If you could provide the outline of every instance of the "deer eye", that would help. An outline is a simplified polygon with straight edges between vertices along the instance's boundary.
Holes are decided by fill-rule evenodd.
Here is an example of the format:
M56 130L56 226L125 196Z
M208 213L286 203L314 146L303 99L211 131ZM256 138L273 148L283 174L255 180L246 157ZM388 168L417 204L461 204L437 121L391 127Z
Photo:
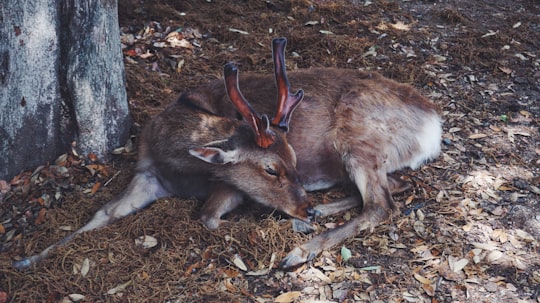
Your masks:
M273 168L269 166L266 166L265 168L265 172L270 175L275 176L279 176L279 175L278 171Z

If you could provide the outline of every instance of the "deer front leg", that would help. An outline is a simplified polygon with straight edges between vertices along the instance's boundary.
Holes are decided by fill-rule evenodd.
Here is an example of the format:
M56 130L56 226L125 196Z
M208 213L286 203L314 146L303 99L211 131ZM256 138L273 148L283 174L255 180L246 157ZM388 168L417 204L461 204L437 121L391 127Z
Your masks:
M361 200L361 196L352 196L333 202L326 204L321 204L317 205L313 208L314 210L315 217L325 217L340 213L341 212L349 210L360 205ZM296 219L292 219L292 224L294 232L310 233L314 231L314 229L311 224L301 220Z
M412 188L412 185L408 182L400 179L399 177L392 174L388 174L388 181L390 190L392 194L399 194L404 192Z
M282 260L280 264L282 268L289 268L304 263L313 259L321 252L359 234L361 231L371 229L378 225L389 217L390 211L379 206L377 204L372 208L364 210L360 216L355 218L343 225L335 229L329 230L313 237L311 240L295 248Z
M363 198L364 205L361 215L355 218L338 228L327 231L319 235L315 236L309 241L295 248L282 260L281 265L285 269L308 261L312 259L325 249L329 249L347 239L355 236L362 231L374 228L384 221L388 219L395 209L395 207L388 185L388 181L386 173L358 169L352 174Z
M243 201L243 194L235 188L224 183L215 183L213 186L209 197L203 205L200 218L202 222L207 228L212 230L217 229L220 225L226 221L221 219L222 216L231 211L241 204Z

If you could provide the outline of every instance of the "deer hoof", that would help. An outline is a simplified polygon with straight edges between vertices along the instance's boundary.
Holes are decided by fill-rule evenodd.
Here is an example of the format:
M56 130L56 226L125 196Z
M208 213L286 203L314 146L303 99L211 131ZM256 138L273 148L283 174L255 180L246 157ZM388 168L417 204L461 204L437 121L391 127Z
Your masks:
M12 267L17 270L21 271L29 269L34 263L34 262L31 256L27 258L21 260L15 261L12 263Z
M301 247L296 247L281 261L280 266L282 268L289 268L302 264L315 258L316 254L316 253L312 252Z
M221 226L227 225L229 222L228 220L223 220L218 218L212 217L201 217L201 220L203 224L204 225L210 230L215 230L217 229Z
M293 231L307 234L311 233L315 231L315 228L310 224L304 221L296 219L292 219L292 225Z

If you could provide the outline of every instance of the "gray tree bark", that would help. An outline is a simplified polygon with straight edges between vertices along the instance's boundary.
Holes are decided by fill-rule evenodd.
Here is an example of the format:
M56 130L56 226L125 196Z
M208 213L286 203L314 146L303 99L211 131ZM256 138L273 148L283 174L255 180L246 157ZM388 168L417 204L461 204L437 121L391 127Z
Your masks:
M123 59L121 51L116 0L0 0L0 179L8 179L20 172L53 160L59 155L69 150L72 142L76 141L78 151L83 154L93 153L106 160L110 150L123 144L129 134L130 120L126 95Z

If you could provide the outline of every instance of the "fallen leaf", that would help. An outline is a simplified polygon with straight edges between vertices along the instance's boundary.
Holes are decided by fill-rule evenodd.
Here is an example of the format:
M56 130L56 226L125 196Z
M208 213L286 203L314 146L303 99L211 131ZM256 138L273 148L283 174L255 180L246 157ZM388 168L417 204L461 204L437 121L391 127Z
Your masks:
M504 73L508 75L510 75L512 72L513 71L509 68L505 67L499 67L500 70Z
M491 263L499 259L504 255L501 251L496 250L492 250L486 257L486 261L490 262Z
M8 192L10 189L10 185L4 180L0 180L0 193L4 194Z
M77 302L81 301L85 299L85 296L81 294L71 294L67 296L69 297L68 298L73 302Z
M124 289L132 283L131 279L130 281L126 282L127 283L120 284L115 287L108 290L107 293L107 294L111 295L122 292Z
M223 286L226 288L223 290L227 290L229 292L234 293L238 292L238 291L237 287L233 285L230 278L223 280Z
M459 259L450 256L448 259L448 263L451 270L456 273L461 271L468 263L469 262L468 260L463 258L458 260Z
M97 154L96 156L94 153L89 153L88 155L88 159L93 162L99 161L98 160Z
M301 293L300 291L294 291L290 292L287 292L280 295L274 299L274 302L279 303L288 303L292 302L298 298L300 297Z
M350 249L349 249L344 246L342 246L341 251L341 255L344 262L345 262L351 258L352 257L352 253Z
M402 21L398 21L394 24L390 24L391 27L398 30L409 31L411 26L404 23Z
M39 225L41 224L45 221L45 217L47 210L46 208L41 208L34 222L35 225Z
M226 269L222 272L229 278L234 278L238 277L240 273L236 270L232 269Z
M464 279L465 278L465 274L461 271L457 273L451 270L448 264L448 262L442 262L438 267L438 271L441 276L448 280L453 281L459 281Z
M426 293L428 296L433 297L435 294L435 289L433 285L434 284L422 284L422 288ZM433 301L432 301L430 302L435 302Z
M85 258L81 266L80 272L82 277L84 277L88 274L90 267L90 262L88 258Z
M102 182L96 182L92 188L91 193L91 195L93 195L98 191L102 184L100 183Z
M471 139L479 139L484 138L488 136L487 134L479 133L475 134L471 134L468 138Z
M526 118L530 118L532 115L531 113L525 110L520 110L520 114Z
M247 271L247 267L241 258L238 254L235 254L232 259L232 263L240 269L244 271Z
M525 231L520 229L516 229L516 235L524 241L530 243L535 241L535 238L529 233Z
M499 32L497 31L489 30L488 33L485 34L480 37L483 38L495 35Z
M428 279L424 277L417 273L415 273L414 276L414 278L418 281L423 284L431 284L431 281Z
M249 33L245 31L237 29L231 28L227 29L231 32L239 33L245 35L249 35Z
M141 246L142 248L147 249L157 246L158 242L158 240L152 236L144 235L145 236L141 236L136 239L135 238L135 243L137 246Z
M333 35L334 33L330 31L324 30L323 30L318 31L322 34L329 35Z
M495 250L499 248L498 245L490 241L487 243L471 243L472 245L476 247L487 251L491 251Z

